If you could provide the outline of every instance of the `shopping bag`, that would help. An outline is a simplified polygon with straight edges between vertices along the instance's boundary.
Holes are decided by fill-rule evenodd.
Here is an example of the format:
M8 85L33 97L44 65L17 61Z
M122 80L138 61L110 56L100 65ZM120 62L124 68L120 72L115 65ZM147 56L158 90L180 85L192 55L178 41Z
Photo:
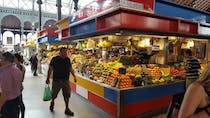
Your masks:
M51 92L50 88L48 84L45 85L45 86L43 98L43 101L48 101L52 99Z

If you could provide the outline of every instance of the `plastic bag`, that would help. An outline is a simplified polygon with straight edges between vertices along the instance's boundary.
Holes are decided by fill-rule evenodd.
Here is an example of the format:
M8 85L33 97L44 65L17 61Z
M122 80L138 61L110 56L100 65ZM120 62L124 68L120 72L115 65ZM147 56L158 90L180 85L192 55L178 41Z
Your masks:
M49 85L47 83L45 86L44 92L43 101L48 101L52 99L51 91Z

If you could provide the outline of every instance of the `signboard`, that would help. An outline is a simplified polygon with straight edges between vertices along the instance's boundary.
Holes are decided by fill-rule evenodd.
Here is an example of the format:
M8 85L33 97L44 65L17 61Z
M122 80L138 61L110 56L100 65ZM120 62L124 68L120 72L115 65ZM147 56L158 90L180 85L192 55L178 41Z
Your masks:
M120 0L120 6L129 8L142 11L152 13L154 13L154 0Z
M121 7L129 9L133 9L146 12L153 13L154 13L154 0L98 0L94 1L89 4L82 9L78 11L71 17L70 18L70 23L78 22L79 21L94 15L99 15L97 14L108 12L106 11L111 11L113 9Z
M198 32L199 32L200 35L210 35L210 26L204 26L200 25L199 28Z

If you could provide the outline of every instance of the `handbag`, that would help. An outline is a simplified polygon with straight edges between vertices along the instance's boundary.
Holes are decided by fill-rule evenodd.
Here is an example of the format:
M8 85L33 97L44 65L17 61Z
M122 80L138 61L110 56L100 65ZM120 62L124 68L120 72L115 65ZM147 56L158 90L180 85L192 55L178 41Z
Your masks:
M46 84L44 90L43 101L50 101L52 98L51 92L50 88L48 84Z

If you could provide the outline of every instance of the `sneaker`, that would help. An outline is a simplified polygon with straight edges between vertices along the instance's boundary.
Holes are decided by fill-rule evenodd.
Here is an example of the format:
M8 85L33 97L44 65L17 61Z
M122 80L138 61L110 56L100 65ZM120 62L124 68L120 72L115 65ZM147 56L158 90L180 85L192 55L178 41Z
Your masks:
M51 103L50 106L50 111L53 112L54 110L54 103Z
M65 112L65 114L70 116L74 116L74 111L73 113L70 109L66 109Z

